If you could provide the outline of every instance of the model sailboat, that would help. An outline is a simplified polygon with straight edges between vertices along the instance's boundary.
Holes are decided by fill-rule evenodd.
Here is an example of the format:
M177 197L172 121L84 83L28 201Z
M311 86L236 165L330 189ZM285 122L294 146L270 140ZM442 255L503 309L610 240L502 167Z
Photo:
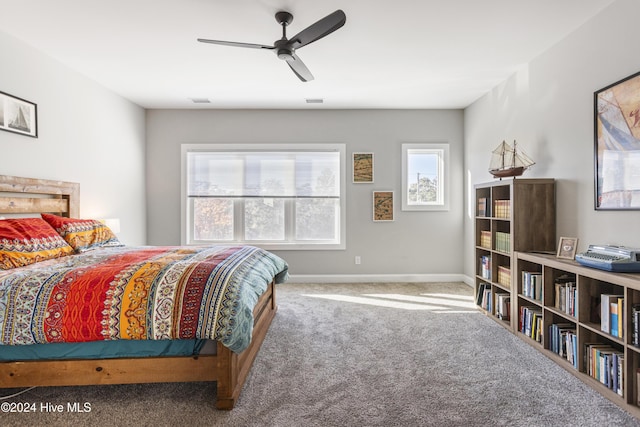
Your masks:
M489 168L489 172L496 178L511 177L516 177L521 175L527 169L536 163L522 151L517 151L517 145L514 139L514 143L513 147L504 141L495 149L494 148Z

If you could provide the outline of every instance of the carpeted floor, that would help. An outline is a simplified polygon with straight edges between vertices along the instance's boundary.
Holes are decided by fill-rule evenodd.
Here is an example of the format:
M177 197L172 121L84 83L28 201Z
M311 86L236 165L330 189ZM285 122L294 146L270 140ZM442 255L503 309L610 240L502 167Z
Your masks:
M0 425L145 426L206 425L219 426L482 426L491 425L520 426L640 426L640 422L490 319L475 310L471 288L461 283L433 284L287 284L278 286L278 313L257 358L236 408L229 412L215 410L214 404L215 386L203 383L80 387L37 388L8 401L35 403L39 409L34 413L0 413ZM90 413L48 413L39 410L48 403L66 405L70 402L90 403Z

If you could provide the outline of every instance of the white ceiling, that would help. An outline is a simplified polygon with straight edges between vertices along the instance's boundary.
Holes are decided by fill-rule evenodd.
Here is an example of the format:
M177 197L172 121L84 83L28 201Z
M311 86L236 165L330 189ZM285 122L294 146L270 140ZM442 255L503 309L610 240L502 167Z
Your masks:
M504 80L522 66L558 42L615 0L376 0L326 1L295 0L0 0L0 30L25 42L145 108L464 108ZM345 26L328 36L295 52L316 77L314 81L302 83L272 51L248 49L198 43L197 37L270 45L281 36L281 28L273 16L280 10L290 11L295 17L286 34L290 37L337 9L342 9L348 17ZM305 98L324 98L324 105L306 104ZM194 105L190 98L209 98L210 104Z

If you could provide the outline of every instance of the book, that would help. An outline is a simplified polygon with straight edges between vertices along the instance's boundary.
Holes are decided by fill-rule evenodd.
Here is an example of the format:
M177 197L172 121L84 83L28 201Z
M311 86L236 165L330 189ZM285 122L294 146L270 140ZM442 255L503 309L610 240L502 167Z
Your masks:
M617 304L617 298L622 298L622 295L606 294L601 294L601 331L611 334L611 304L615 299ZM616 306L616 323L617 321L617 305ZM616 324L616 332L617 330L617 322Z
M617 332L617 336L621 338L623 337L623 327L624 321L623 323L624 317L623 315L624 311L624 298L618 298L617 311L617 317L618 323Z
M618 335L618 299L613 297L613 302L610 302L610 335L617 337Z

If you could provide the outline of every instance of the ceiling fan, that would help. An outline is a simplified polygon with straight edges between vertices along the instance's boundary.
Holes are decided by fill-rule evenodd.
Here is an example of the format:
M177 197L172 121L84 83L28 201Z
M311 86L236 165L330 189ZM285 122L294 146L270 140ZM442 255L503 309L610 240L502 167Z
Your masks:
M299 57L295 54L295 50L320 39L342 27L346 21L346 16L342 10L336 10L300 32L289 40L286 36L286 27L293 21L293 15L288 12L282 11L275 13L275 19L282 27L282 38L274 42L273 46L248 43L226 41L205 39L197 38L199 42L247 48L274 50L279 58L285 61L302 82L306 82L314 79L313 75Z

